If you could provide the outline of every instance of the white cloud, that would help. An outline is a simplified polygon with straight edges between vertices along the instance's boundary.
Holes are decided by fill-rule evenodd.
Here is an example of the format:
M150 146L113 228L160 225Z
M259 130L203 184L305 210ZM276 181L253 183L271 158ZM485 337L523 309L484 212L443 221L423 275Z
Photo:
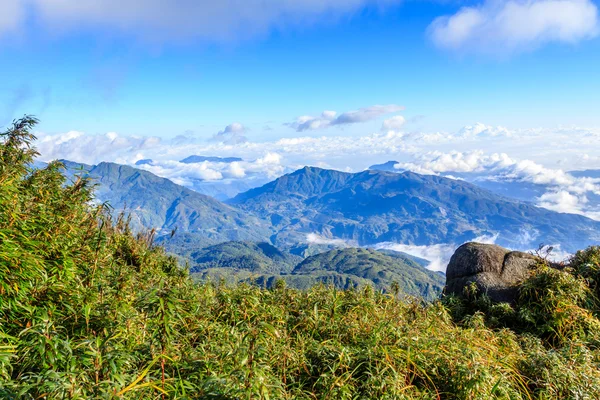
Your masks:
M548 168L530 160L517 161L511 158L505 153L498 153L486 154L482 151L463 152L453 151L446 153L434 151L418 155L418 162L399 163L395 168L410 170L417 173L428 174L436 174L450 172L468 173L473 172L488 172L489 176L493 176L497 179L516 180L538 184L559 185L570 185L576 182L575 178L561 170Z
M205 181L220 180L225 178L229 165L222 163L200 162L202 163L181 163L177 161L167 161L163 162L155 162L138 166L138 168L146 170L159 176L164 177L184 186L191 186L193 180L201 180Z
M235 122L227 126L221 131L220 131L213 136L213 140L214 140L229 144L238 144L243 143L249 141L245 135L248 129L240 123Z
M585 194L600 195L600 179L588 178L577 178L561 169L549 168L530 160L516 160L503 153L486 154L482 151L464 152L453 151L446 153L435 151L416 155L416 160L412 162L399 163L394 167L400 170L408 170L423 174L432 174L459 173L474 174L472 181L483 180L502 182L519 182L540 185L545 192L539 198L530 200L536 201L538 206L559 212L579 214L595 219L600 219L600 214L597 210L598 203L590 204Z
M499 236L499 232L495 234L489 235L482 235L475 238L470 241L486 244L495 244Z
M120 32L152 42L161 42L173 40L205 39L211 41L227 41L244 39L262 34L272 29L280 29L290 26L310 24L323 19L333 19L354 12L370 4L383 5L396 3L396 0L218 0L69 0L3 0L0 16L0 30L18 26L26 28L25 10L45 26L54 31L69 31L96 27L116 32Z
M409 254L429 261L428 269L435 271L445 272L450 259L456 250L462 244L452 244L446 243L431 245L421 245L421 246L406 244L401 244L390 242L381 242L374 247L377 249L383 249L397 251ZM499 236L499 233L490 235L482 235L469 240L475 242L487 244L495 244Z
M455 135L459 138L466 138L481 137L485 138L494 137L511 137L514 133L506 128L500 127L489 126L481 123L476 124L471 126L465 126Z
M384 115L402 111L405 107L393 105L376 105L338 114L334 111L323 111L320 116L303 116L296 118L296 120L285 125L293 128L298 132L312 130L323 129L332 126L359 123L373 120ZM400 120L396 120L397 125Z
M391 130L395 131L399 130L403 127L406 122L405 118L402 116L398 115L390 118L383 121L382 126L382 130L387 131Z
M445 272L449 261L451 257L454 253L458 245L446 244L440 244L424 246L411 245L387 242L383 243L380 243L373 247L376 249L383 249L397 251L412 255L429 261L427 268L433 271L438 271Z
M73 161L93 164L103 161L115 161L133 157L137 153L143 150L158 147L161 143L161 139L156 137L121 136L114 132L109 132L103 135L88 135L82 132L75 131L71 131L66 133L53 135L38 134L39 139L35 144L38 150L41 154L41 159L45 161L56 159L67 159Z
M285 168L281 164L282 159L278 154L272 153L267 153L264 156L253 161L237 161L232 163L207 161L196 163L184 163L177 161L154 161L150 164L144 164L135 167L151 172L156 175L169 179L178 184L195 189L203 182L241 180L259 177L258 183L262 184L266 182L261 178L274 179L280 176L285 172Z
M322 245L329 245L341 248L354 247L358 246L357 242L348 240L333 238L327 238L323 236L316 233L311 233L306 235L306 239L307 243L311 244Z
M244 168L240 162L233 162L229 164L229 172L233 178L235 178L240 179L245 177L246 173Z
M275 153L267 153L264 157L260 158L257 160L257 164L266 165L273 164L277 165L280 164L281 160L281 156L279 154Z
M434 43L440 47L456 51L491 53L492 54L523 51L535 48L549 42L574 43L594 37L599 33L598 11L596 5L590 0L485 0L482 5L461 8L456 14L437 18L429 27L429 33Z
M544 193L538 200L538 204L542 207L555 211L563 213L583 214L582 208L587 202L587 198L584 196L579 196L572 194L565 190L560 190L560 191Z

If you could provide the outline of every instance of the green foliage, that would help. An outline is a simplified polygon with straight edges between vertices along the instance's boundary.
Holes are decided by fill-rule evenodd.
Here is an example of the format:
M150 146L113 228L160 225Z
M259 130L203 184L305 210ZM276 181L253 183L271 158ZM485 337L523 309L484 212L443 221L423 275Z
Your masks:
M589 248L577 252L570 261L569 266L574 269L576 275L582 277L590 288L596 293L596 296L600 296L600 246L590 246Z
M419 297L429 300L438 298L443 288L445 279L443 275L426 269L412 258L397 252L382 252L370 249L355 248L333 250L309 257L293 269L293 275L320 279L322 283L332 284L345 289L369 284L380 290L391 292L393 284L398 295Z
M383 252L370 249L350 248L327 251L304 259L281 251L266 243L238 242L228 242L208 247L192 254L193 263L190 270L195 280L202 281L223 281L229 284L244 282L257 284L262 287L271 288L279 281L283 281L291 288L306 290L319 284L330 285L339 289L353 289L371 285L378 290L393 292L394 285L396 296L412 296L430 301L438 298L444 285L444 275L427 270L418 260L402 253L390 251Z
M195 284L176 261L153 243L153 233L133 235L125 219L112 220L103 206L93 206L91 187L84 178L66 186L59 162L37 171L28 168L36 153L31 147L33 119L25 117L4 134L0 150L0 370L0 397L10 399L148 399L174 398L252 399L355 399L508 399L595 398L600 391L599 355L591 323L598 311L593 290L586 289L592 278L576 265L575 272L540 269L524 289L518 306L494 305L476 293L468 300L452 298L427 304L400 300L367 287L357 290L342 291L320 285L308 291L298 291L278 282L270 291L251 285ZM564 306L576 309L568 318L581 312L591 325L564 331L565 323L549 324L549 329L541 329L542 317L561 319ZM506 329L512 319L515 329Z
M301 261L301 257L295 256L281 251L268 243L261 242L257 243L242 241L231 241L211 246L195 252L191 254L192 264L191 272L198 272L214 268L226 268L250 271L254 273L274 274L287 273L291 271L297 263Z

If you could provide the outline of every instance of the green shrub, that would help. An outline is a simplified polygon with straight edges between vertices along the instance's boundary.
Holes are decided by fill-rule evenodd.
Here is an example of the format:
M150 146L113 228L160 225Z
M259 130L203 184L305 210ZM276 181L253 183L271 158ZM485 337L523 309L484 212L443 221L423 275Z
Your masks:
M195 284L173 258L152 243L153 233L134 236L127 227L127 218L111 220L104 206L94 206L92 187L85 179L66 186L59 162L35 171L28 167L37 153L31 147L34 118L23 118L4 134L0 150L0 369L0 397L10 399L170 398L371 399L506 399L595 398L600 388L595 294L586 287L594 278L575 267L576 273L541 268L524 286L518 306L495 304L474 292L468 300L451 297L429 304L399 300L371 289L340 291L323 285L301 292L279 284L271 291L248 285Z

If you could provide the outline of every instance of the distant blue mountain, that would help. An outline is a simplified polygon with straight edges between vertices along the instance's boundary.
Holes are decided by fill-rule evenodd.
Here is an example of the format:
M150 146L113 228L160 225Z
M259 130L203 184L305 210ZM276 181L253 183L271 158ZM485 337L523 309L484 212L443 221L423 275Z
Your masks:
M474 172L456 172L450 171L445 175L461 179L493 192L500 195L527 202L535 202L537 198L550 191L554 190L553 186L546 184L542 184L513 179L497 177L490 177L488 173ZM393 161L386 162L388 163L373 165L368 168L372 170L387 171L400 173L406 170L392 168L399 162ZM574 177L579 178L600 178L600 170L584 170L582 171L569 171L568 173ZM593 193L588 193L586 197L588 201L586 206L590 209L600 206L600 196Z
M499 195L467 182L436 176L419 175L411 172L395 173L370 170L355 174L309 167L305 168L237 196L229 203L269 221L276 232L272 238L273 243L281 247L304 241L308 233L316 233L324 237L352 240L360 245L369 245L381 242L393 242L418 245L429 245L443 243L461 243L482 235L498 235L498 244L514 248L536 248L540 243L561 244L563 250L572 251L600 242L600 223L579 215L558 213Z
M229 163L243 161L243 159L236 157L226 157L224 158L212 156L206 156L192 155L179 161L186 164L195 163L199 163L207 161L210 162L214 162Z
M153 162L153 160L151 159L141 159L136 162L135 165L143 165L152 164Z
M576 177L580 177L597 178L595 179L600 178L600 170L599 170L587 169L589 170L573 171L569 171L569 175L570 174Z
M270 235L269 225L215 199L178 185L167 179L159 177L147 171L124 165L104 162L97 165L89 165L61 160L66 168L65 175L72 180L78 175L88 177L96 184L95 194L97 202L108 202L116 213L123 211L130 215L134 228L157 229L159 233L168 233L174 229L184 232L192 232L194 245L215 243L232 240L266 240Z
M402 172L399 170L394 168L394 166L399 163L396 161L388 161L388 162L381 164L376 164L369 167L368 169L371 170L385 171L392 172Z

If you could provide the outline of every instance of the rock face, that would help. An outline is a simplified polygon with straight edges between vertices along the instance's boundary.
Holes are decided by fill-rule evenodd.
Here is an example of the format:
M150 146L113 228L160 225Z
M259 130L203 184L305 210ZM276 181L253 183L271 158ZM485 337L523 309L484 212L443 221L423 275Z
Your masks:
M528 276L529 272L540 260L536 257L526 253L508 250L496 245L483 244L471 242L463 245L458 248L452 257L446 271L446 283L445 294L462 295L465 287L474 281L481 293L485 293L495 302L514 302L520 283Z

